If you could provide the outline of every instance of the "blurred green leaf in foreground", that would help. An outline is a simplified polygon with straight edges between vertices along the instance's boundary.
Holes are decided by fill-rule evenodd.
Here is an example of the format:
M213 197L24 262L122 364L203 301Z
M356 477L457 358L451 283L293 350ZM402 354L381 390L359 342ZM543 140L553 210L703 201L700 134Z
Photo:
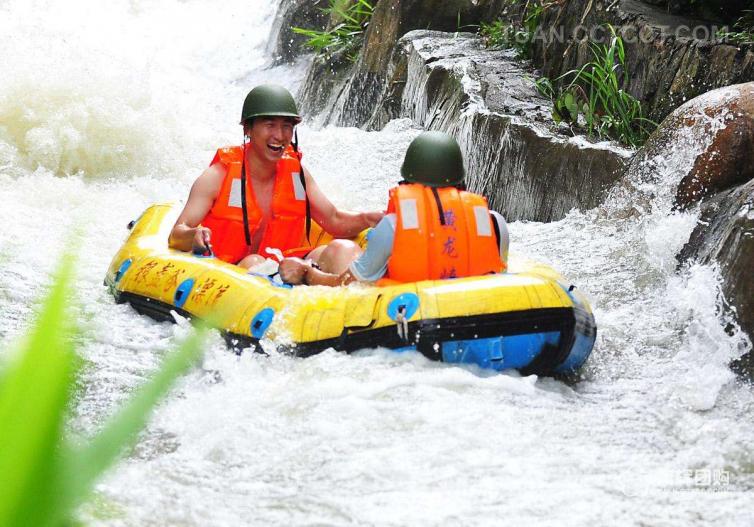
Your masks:
M73 259L66 255L39 314L25 338L12 348L0 351L0 454L0 527L53 527L70 525L76 507L89 497L98 477L117 459L122 451L136 441L139 432L146 424L151 410L168 391L176 379L192 367L201 355L204 330L197 331L167 356L159 370L132 394L131 398L108 420L97 434L84 444L74 443L65 437L65 424L76 380L79 361L73 343L77 331L68 308L72 298Z

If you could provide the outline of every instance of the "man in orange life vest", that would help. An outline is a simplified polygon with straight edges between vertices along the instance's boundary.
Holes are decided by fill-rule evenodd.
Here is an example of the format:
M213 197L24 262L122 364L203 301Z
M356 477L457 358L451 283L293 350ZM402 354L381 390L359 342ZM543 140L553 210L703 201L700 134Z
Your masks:
M454 138L441 132L424 132L409 145L401 170L403 180L399 186L390 190L388 213L370 234L367 249L340 274L328 272L298 258L287 258L280 265L281 278L288 283L331 286L344 285L357 280L369 282L406 282L433 279L457 278L500 272L507 268L508 233L505 221L498 213L489 211L485 197L464 191L465 172L460 147Z
M219 259L248 268L263 262L270 253L266 249L279 249L286 256L304 256L324 270L336 274L343 272L360 251L356 244L348 240L335 239L331 244L313 249L308 242L310 222L314 220L326 231L337 238L352 238L384 217L382 212L350 212L337 209L321 191L308 171L301 164L301 156L295 144L291 147L295 126L301 121L294 99L285 88L275 85L260 85L251 90L244 101L241 120L244 130L243 146L220 148L210 165L193 185L187 202L170 233L169 245L177 249L205 253L213 251Z

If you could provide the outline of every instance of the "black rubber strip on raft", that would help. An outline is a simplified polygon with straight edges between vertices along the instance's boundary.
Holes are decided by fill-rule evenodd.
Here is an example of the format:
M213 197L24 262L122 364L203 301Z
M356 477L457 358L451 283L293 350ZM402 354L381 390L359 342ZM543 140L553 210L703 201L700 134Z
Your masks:
M139 313L150 317L159 322L163 322L167 321L176 323L171 311L185 318L193 320L195 317L187 311L170 304L157 300L132 293L126 292L116 292L114 295L117 304L128 303Z
M369 329L345 328L339 337L294 345L286 350L300 357L309 357L330 348L350 353L357 350L379 346L393 349L412 346L431 360L442 361L440 342L551 332L559 332L561 336L557 345L549 345L526 367L520 370L522 374L551 375L567 358L579 333L588 337L596 336L596 328L592 314L577 306L565 308L546 308L519 312L478 315L430 320L421 320L408 323L408 338L404 339L397 333L397 326ZM191 314L170 304L127 292L116 292L115 297L118 303L128 302L138 312L159 321L174 321L173 312L190 319L195 318ZM223 331L223 336L227 345L237 353L251 345L256 351L263 352L257 338Z
M398 335L396 326L354 331L345 330L340 337L326 340L298 344L295 349L296 355L304 357L316 354L329 347L348 352L374 347L378 344L392 349L415 345L417 350L430 359L438 361L442 360L439 342L466 340L503 336L510 336L544 332L559 332L561 336L557 346L548 346L525 368L521 369L521 374L551 375L567 358L572 348L577 332L590 336L597 334L593 316L580 308L548 308L508 313L501 313L416 321L408 324L408 339L404 340Z

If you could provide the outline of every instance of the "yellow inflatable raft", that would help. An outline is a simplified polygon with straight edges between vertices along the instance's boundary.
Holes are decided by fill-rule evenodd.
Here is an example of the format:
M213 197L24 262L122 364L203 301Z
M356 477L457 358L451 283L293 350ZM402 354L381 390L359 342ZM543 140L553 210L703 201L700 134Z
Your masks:
M221 330L230 346L239 351L266 338L300 356L308 356L332 347L345 353L366 348L385 347L400 351L416 350L429 358L452 363L468 363L498 370L513 368L527 374L551 375L574 372L586 361L597 336L594 318L587 301L552 268L527 260L512 258L507 273L479 277L410 283L384 287L356 284L345 287L280 286L266 276L249 274L245 269L214 259L168 249L168 236L179 211L168 204L151 206L130 226L130 234L112 261L105 280L117 302L128 302L139 312L160 320L174 320L172 312L194 319L210 319ZM320 243L327 240L320 233Z

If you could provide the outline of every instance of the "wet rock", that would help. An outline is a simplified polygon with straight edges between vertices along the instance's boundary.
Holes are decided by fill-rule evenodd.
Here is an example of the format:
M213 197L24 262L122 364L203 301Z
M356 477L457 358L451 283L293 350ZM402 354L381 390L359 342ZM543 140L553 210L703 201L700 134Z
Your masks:
M621 177L632 152L607 143L593 144L580 138L569 137L553 131L549 101L538 95L524 64L516 60L511 52L490 51L480 46L479 38L469 34L452 34L428 31L413 31L403 37L388 71L395 80L393 86L386 91L370 123L378 127L394 117L406 116L425 129L445 131L457 137L464 151L467 163L469 188L488 197L492 207L502 212L511 220L523 219L545 221L560 219L572 208L588 209L601 203L608 189Z
M670 126L696 126L700 118L719 116L725 121L725 126L715 131L711 144L705 152L698 157L691 172L681 180L676 197L676 204L680 209L697 202L703 198L754 179L754 82L733 87L738 91L737 97L720 99L716 90L701 97L705 102L705 117L700 117L698 113L677 112L663 124L663 128Z
M709 92L684 104L663 122L633 158L620 185L612 189L609 203L611 215L620 214L624 210L638 207L643 214L660 209L669 213L683 204L677 196L683 196L689 203L745 180L732 172L721 171L715 177L712 168L730 166L725 159L718 159L717 152L729 155L736 149L739 161L746 155L742 150L743 146L733 146L738 140L728 144L734 149L726 152L723 140L737 127L730 125L740 119L732 109L743 98L742 86L731 86ZM743 172L747 170L747 166L736 167Z
M747 181L754 176L752 158L752 140L754 136L754 83L713 90L684 104L666 119L651 136L631 162L624 184L633 184L632 199L645 195L658 204L656 197L648 194L663 194L662 207L683 209L705 197Z
M683 169L686 173L680 180L676 196L676 205L685 207L702 199L700 219L688 242L678 257L680 262L697 261L704 264L718 263L723 281L723 294L742 329L754 340L754 282L751 278L754 267L754 82L713 91L691 101L674 112L653 136L640 156L650 159L659 157L658 152L687 148L691 143L706 145L694 158L693 165ZM751 353L738 363L738 368L754 376L754 357ZM694 137L694 141L683 143L678 137Z
M354 66L345 56L336 55L331 57L321 56L314 57L299 92L296 97L300 110L307 120L316 126L322 126L334 122L333 115L342 93L352 77Z
M705 263L718 262L723 280L723 292L742 329L754 340L754 281L751 274L754 269L754 179L745 184L720 193L703 203L701 217L689 241L679 257L681 261L695 260ZM738 369L754 377L754 356L751 352L737 363Z
M599 26L608 23L619 29L624 40L629 91L644 103L650 118L659 122L686 101L715 88L754 80L754 46L732 46L715 40L716 31L722 27L720 23L672 15L666 9L631 0L602 1L598 0L572 0L545 12L534 46L534 62L549 78L556 78L592 60L588 35L604 39L608 32Z
M508 0L480 0L472 2L465 0L381 0L377 3L366 32L360 55L355 64L340 60L317 59L310 68L299 97L300 102L306 114L315 116L315 124L334 124L344 126L363 126L371 117L376 100L394 80L387 70L399 38L411 30L428 28L444 31L458 31L466 27L477 25L484 20L491 20L508 7Z
M587 209L599 205L610 187L620 178L632 152L607 143L597 144L558 133L550 116L551 103L536 93L532 77L513 53L484 49L476 35L465 33L447 33L421 30L410 32L400 39L382 73L388 82L379 81L370 73L343 70L317 82L311 76L302 93L310 108L321 109L319 124L360 125L378 130L393 118L408 117L425 129L446 131L456 137L464 150L469 172L468 185L471 190L485 194L490 200L491 205L512 220L552 221L561 218L573 208ZM344 96L345 91L359 93L360 97ZM360 60L370 60L371 55L365 53ZM328 79L339 79L333 86Z
M272 55L274 62L291 62L305 51L303 46L308 37L294 33L292 27L300 27L308 29L323 30L329 22L329 17L322 10L329 5L328 0L285 0L280 3L267 45L267 51Z

